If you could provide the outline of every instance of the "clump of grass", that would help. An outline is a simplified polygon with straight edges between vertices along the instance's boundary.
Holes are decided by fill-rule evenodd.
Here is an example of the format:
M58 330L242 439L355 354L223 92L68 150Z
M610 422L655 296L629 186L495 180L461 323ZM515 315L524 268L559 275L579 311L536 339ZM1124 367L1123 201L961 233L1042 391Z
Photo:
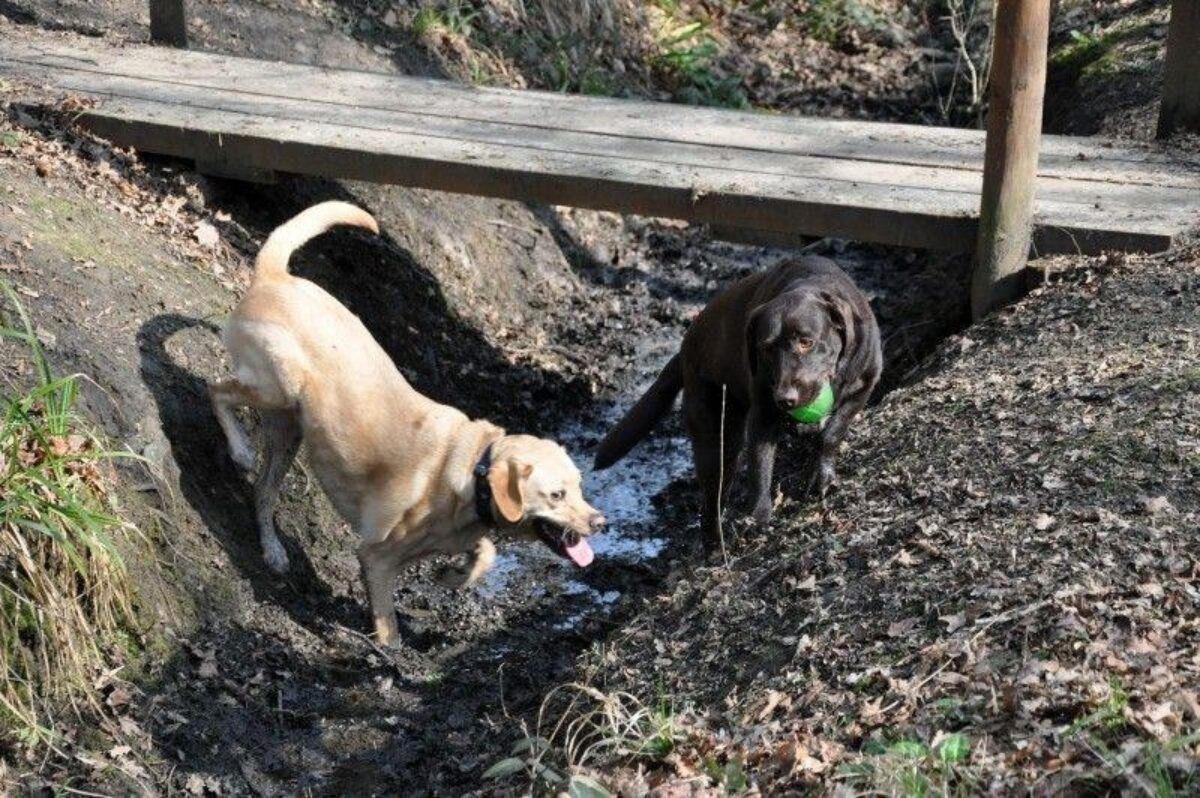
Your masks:
M479 15L478 11L466 8L456 2L443 7L432 5L424 5L416 12L412 22L412 32L416 38L421 39L437 34L457 37L470 38L472 34L472 22Z
M100 464L118 454L107 451L73 411L78 393L78 378L52 376L29 318L11 287L0 281L0 293L8 307L0 306L0 340L11 340L29 349L37 384L26 392L10 391L7 385L0 396L0 615L0 741L34 746L54 740L54 712L65 705L79 711L81 702L93 702L92 680L103 661L102 646L128 625L132 617L130 583L114 540L132 528L109 512Z
M659 39L660 52L652 59L653 65L667 74L677 84L674 93L676 101L690 104L742 108L748 107L749 103L738 77L721 74L716 65L720 47L709 31L707 22L697 21L665 30Z
M487 779L501 779L523 773L534 787L575 795L598 796L609 795L604 788L578 770L618 763L661 760L672 753L686 738L685 727L669 702L662 696L650 706L631 694L620 691L608 693L586 684L572 683L559 686L546 695L539 712L536 730L527 733L514 745L511 756L494 764L484 775ZM557 719L551 724L546 721L551 710Z
M1136 42L1144 38L1152 25L1146 22L1132 21L1118 24L1105 31L1090 31L1072 30L1069 35L1070 41L1054 50L1049 56L1049 67L1062 79L1073 81L1101 79L1121 71L1128 53L1122 54L1120 46L1127 42Z
M965 733L941 734L932 746L913 739L898 739L889 744L877 739L868 740L863 748L864 758L857 762L843 766L839 772L839 777L855 787L868 787L877 793L915 798L923 798L930 795L955 796L972 794L976 778L969 766L971 742Z
M1129 721L1128 711L1130 695L1118 681L1112 681L1106 698L1095 710L1073 722L1066 730L1065 736L1081 743L1102 765L1104 781L1124 781L1141 792L1161 798L1198 794L1193 767L1172 768L1171 757L1180 756L1187 762L1194 762L1196 751L1200 744L1200 732L1181 733L1166 742L1155 740L1141 740L1138 728Z
M854 33L877 32L885 27L884 21L875 11L858 0L808 0L805 8L801 11L799 19L810 36L831 45L838 45L844 42Z
M1089 69L1094 69L1096 64L1102 63L1109 54L1114 44L1112 37L1073 29L1070 33L1071 41L1051 54L1049 60L1050 66L1067 72L1075 76L1079 76Z

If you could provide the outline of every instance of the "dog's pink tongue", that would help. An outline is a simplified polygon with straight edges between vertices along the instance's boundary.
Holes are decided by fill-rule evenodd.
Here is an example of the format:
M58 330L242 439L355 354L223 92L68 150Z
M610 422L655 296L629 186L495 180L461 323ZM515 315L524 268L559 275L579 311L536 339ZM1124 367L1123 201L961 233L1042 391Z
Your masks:
M593 561L594 557L594 553L590 545L586 540L581 538L577 544L565 547L565 552L572 561L580 567L585 567Z

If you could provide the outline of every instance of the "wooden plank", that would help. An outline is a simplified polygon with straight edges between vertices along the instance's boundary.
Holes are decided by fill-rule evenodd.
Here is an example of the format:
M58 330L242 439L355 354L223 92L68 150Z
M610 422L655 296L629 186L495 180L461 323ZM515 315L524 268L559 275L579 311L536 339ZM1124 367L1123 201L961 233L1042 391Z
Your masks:
M185 0L149 0L151 42L168 45L179 48L184 48L188 47L186 24Z
M540 92L465 87L445 81L320 68L190 52L184 53L144 48L125 48L118 53L93 44L87 46L91 65L61 46L18 48L9 57L75 71L97 71L181 85L327 103L339 107L393 111L421 120L446 117L483 123L496 122L524 126L535 137L547 130L568 130L627 139L647 139L820 157L982 171L984 137L979 131L759 114L602 98L584 98ZM1046 140L1043 175L1150 185L1195 185L1178 169L1181 155L1113 146L1088 139L1058 138Z
M1078 229L1074 229L1068 224L1066 232L1056 235L1057 245L1049 242L1039 242L1039 246L1056 248L1066 247L1068 251L1074 251L1077 243L1081 250L1091 250L1095 247L1104 246L1103 240L1109 240L1111 246L1127 247L1131 245L1128 234L1122 234L1120 230L1110 230L1105 235L1105 239L1099 238L1096 234L1086 235L1080 233ZM1122 218L1121 222L1129 230L1134 230L1134 239L1146 239L1151 236L1151 244L1144 245L1152 248L1163 246L1165 241L1169 239L1170 234L1177 226L1177 221L1173 227L1170 218L1163 220L1158 220L1140 211L1133 211L1136 218ZM963 195L957 198L960 203L958 210L951 210L952 214L970 215L978 192L978 186L968 186L965 191L959 191ZM854 196L847 200L841 200L852 204L864 198L857 195L863 191L859 183L849 187L843 186L840 193L844 194L848 191L854 191ZM422 141L431 137L427 130L413 137L416 146L420 146ZM251 114L263 112L263 108L258 104L251 102L247 107ZM302 114L291 119L297 125L306 125L310 121ZM743 178L752 182L756 179L756 174L734 174L734 178ZM694 183L691 190L697 193L702 193L706 190L706 186ZM178 103L181 99L177 92L163 102ZM1086 218L1076 218L1076 228L1088 226ZM938 210L935 203L933 211L935 215L947 215L946 209ZM389 130L390 125L384 120L379 130L385 132ZM155 146L150 143L140 145L144 149L155 150ZM893 194L884 194L883 203L890 202ZM344 130L341 132L353 134L359 129L351 127L349 131ZM1104 213L1110 217L1115 212L1107 208ZM238 121L226 121L227 126L237 125ZM838 168L852 168L854 167L838 163ZM1182 203L1193 194L1188 194L1180 198ZM183 156L192 156L187 152L178 152ZM786 227L787 232L793 232L792 227ZM411 181L399 180L413 185ZM432 184L425 187L440 187ZM1056 211L1055 216L1063 217ZM328 108L322 112L328 114ZM873 235L869 240L876 240ZM725 167L714 167L719 170Z
M977 319L1024 294L1024 273L1032 237L1047 59L1050 9L1048 0L999 0L996 13L984 175L977 245L971 292L972 316Z
M143 47L115 48L87 41L75 46L0 42L0 72L22 71L61 90L127 99L101 104L85 121L119 141L146 150L255 169L307 172L495 196L669 216L784 235L835 235L916 246L963 249L972 243L981 176L978 132L758 115L635 102L464 87L444 82L301 66ZM1085 139L1063 144L1040 201L1035 247L1041 252L1164 248L1181 228L1200 219L1200 178L1172 153L1106 147ZM307 148L313 163L271 152L273 135L281 148ZM218 142L180 141L180 129L202 121L196 133Z
M512 147L383 131L351 129L339 125L259 116L235 117L224 111L121 99L80 115L80 122L103 136L141 150L183 157L221 157L258 168L414 186L444 191L600 209L780 231L813 229L812 234L876 240L882 230L889 244L964 248L975 234L970 206L964 202L958 218L949 216L944 203L931 203L927 192L900 187L864 187L862 208L846 206L846 188L838 181L782 178L740 179L736 173L700 168L685 174L655 162L627 159L618 165L605 158L549 153L530 154ZM926 212L907 209L924 205Z
M135 79L105 75L76 76L72 73L58 80L59 87L75 92L229 111L250 116L261 115L298 122L322 122L354 129L511 146L527 152L531 158L543 153L598 156L621 161L630 158L660 163L666 169L691 169L700 167L734 173L741 179L810 177L845 182L847 191L857 192L865 185L906 186L962 195L947 201L961 204L960 211L975 207L981 188L981 174L973 172L779 154L647 140L624 140L552 129L533 139L524 127L504 124L483 124L451 118L436 118L420 124L408 116L372 109L356 109L350 118L340 106L179 86L164 86ZM1047 210L1057 203L1085 206L1102 226L1106 215L1139 219L1165 206L1174 214L1189 208L1200 218L1200 177L1185 188L1160 187L1087 181L1050 180L1042 197ZM1153 229L1157 224L1151 219L1141 222Z
M1166 138L1179 129L1200 133L1200 0L1173 0L1166 55L1164 89L1158 122L1157 134L1159 138Z
M974 198L950 193L959 200L955 207L929 191L897 186L861 186L851 195L840 181L768 176L744 177L716 169L671 170L656 162L628 159L616 165L608 158L540 152L535 160L519 149L491 144L358 129L325 123L233 114L225 111L122 99L84 113L80 120L99 134L139 149L184 157L223 157L258 168L407 185L446 191L602 209L771 231L849 238L908 246L967 250L975 238ZM1050 242L1066 251L1098 252L1107 249L1158 249L1170 245L1172 226L1145 213L1122 227L1093 231L1096 215L1085 205L1063 205L1045 227Z

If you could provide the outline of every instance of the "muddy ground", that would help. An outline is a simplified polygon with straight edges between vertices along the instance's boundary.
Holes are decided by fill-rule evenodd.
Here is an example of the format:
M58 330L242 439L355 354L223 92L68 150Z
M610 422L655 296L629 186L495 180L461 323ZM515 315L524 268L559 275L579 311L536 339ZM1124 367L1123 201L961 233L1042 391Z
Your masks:
M544 689L570 677L576 656L617 622L635 597L654 591L666 573L692 560L694 500L686 483L687 447L674 429L634 460L589 482L589 494L607 509L614 526L597 545L599 562L579 576L538 547L506 551L497 570L478 590L454 593L428 585L430 566L402 581L397 593L406 644L397 652L379 652L360 635L367 628L350 536L302 470L292 474L278 517L293 561L293 574L277 580L260 563L247 485L230 464L204 395L204 380L221 374L222 355L216 332L246 274L248 252L228 252L221 266L177 257L156 232L108 207L90 189L96 162L67 155L54 175L37 179L33 156L0 163L8 209L0 231L14 274L60 372L80 371L96 383L84 392L90 415L152 464L151 474L127 475L160 516L140 513L152 527L168 572L166 589L180 619L159 629L176 653L164 662L148 656L145 673L132 680L138 698L119 710L146 733L146 769L175 766L179 780L200 773L211 790L366 792L422 786L447 794L472 786L496 750L488 735L512 736L504 715L519 716L536 706ZM403 206L379 188L297 180L263 195L251 190L204 184L204 216L255 241L296 208L333 195L363 204L382 220L385 242L348 234L317 243L295 259L294 271L329 288L363 318L417 387L434 397L516 428L559 437L575 450L582 465L611 414L606 399L626 401L664 358L710 289L780 255L722 244L695 258L680 229L659 223L500 207L498 202L453 200L479 206L479 217L458 226L453 253L465 247L474 262L521 264L513 283L537 286L534 296L478 299L476 289L459 283L457 298L447 298L412 253L386 231L404 231ZM859 263L862 283L883 295L891 280L935 280L918 259L898 270L882 255ZM513 226L523 254L495 253L494 221ZM917 354L925 338L892 326L902 357ZM598 248L618 235L641 244L617 259ZM147 203L170 201L174 179L143 187ZM499 310L506 301L529 305L539 324ZM475 307L492 320L475 326L450 309ZM891 315L912 318L912 307L882 299ZM12 348L4 364L18 374L26 365ZM514 329L498 342L497 325ZM151 173L179 167L157 162ZM901 283L897 295L917 296ZM184 211L183 234L194 224Z
M298 177L263 189L201 177L184 162L138 159L71 131L59 117L9 109L0 175L0 275L19 285L59 370L87 375L86 408L110 436L146 457L149 466L121 474L124 506L150 535L158 567L145 567L143 651L129 657L128 669L103 687L111 714L97 730L63 720L64 745L46 760L11 759L9 779L21 783L206 794L458 794L481 787L482 770L504 754L551 687L586 674L578 655L615 643L638 665L614 681L652 692L682 672L641 668L664 657L639 633L656 605L675 613L676 599L728 584L694 566L696 498L687 479L687 448L673 422L640 457L587 484L614 522L593 568L578 574L537 546L509 545L498 573L478 589L455 594L429 585L430 564L397 585L404 646L384 653L370 643L350 535L301 468L290 475L278 520L294 569L277 579L260 562L247 486L228 462L202 386L223 367L216 327L235 302L256 248L274 225L314 201L336 197L362 204L381 220L381 239L339 232L312 244L294 260L294 271L323 285L360 315L411 381L428 395L516 429L562 438L584 463L605 422L646 383L713 289L786 253L713 242L704 230L659 221ZM424 74L453 74L439 48L359 23L379 16L376 3L191 3L198 44L246 54ZM888 388L918 379L924 356L963 322L965 262L923 253L822 241L814 250L838 257L872 298L887 340ZM27 25L122 39L145 37L143 3L130 1L8 0L0 3L0 36L18 36ZM925 119L930 97L903 98L920 80L901 77L916 66L892 54L894 101L863 104L861 91L820 95L846 115ZM720 660L733 669L713 685L707 672L680 699L714 701L733 683L760 698L748 664L773 648L766 644L751 658L735 652ZM0 367L19 380L27 366L19 352L0 348ZM817 62L810 91L849 80ZM781 528L802 524L812 508L788 507ZM759 535L736 557L771 558ZM652 638L668 640L691 626L667 621ZM712 660L696 634L688 661ZM869 435L901 439L880 420ZM878 66L854 79L880 82ZM869 46L903 50L907 39Z
M649 379L713 289L785 254L709 241L704 232L664 222L299 178L265 190L195 176L186 164L135 158L64 130L55 119L14 116L23 137L1 164L7 212L0 220L3 247L58 369L88 375L87 407L111 435L148 459L152 473L126 475L140 493L127 501L153 533L168 575L146 604L164 604L176 615L147 634L164 641L119 691L114 711L136 743L124 758L99 756L84 778L224 793L313 791L326 794L413 791L454 794L479 785L481 773L511 741L513 720L537 708L544 690L571 677L578 654L606 634L639 598L693 559L695 499L686 480L687 448L673 428L639 457L589 482L589 491L614 521L586 574L572 574L551 554L529 546L511 547L481 589L454 594L428 584L432 565L417 570L397 588L405 644L396 652L380 652L361 635L367 628L351 538L303 470L292 473L278 517L294 566L287 579L274 578L260 563L247 485L231 466L204 394L204 380L222 373L217 328L245 283L253 251L273 226L310 203L334 196L364 205L382 222L382 240L342 233L308 247L294 262L294 271L323 285L361 316L416 387L434 397L516 429L563 438L584 464L605 423ZM876 301L897 373L912 365L962 309L961 260L830 243L817 249L844 256ZM51 784L78 771L77 762L39 775ZM83 733L78 751L112 748ZM24 366L15 350L5 366L18 371ZM208 224L220 238L208 246Z

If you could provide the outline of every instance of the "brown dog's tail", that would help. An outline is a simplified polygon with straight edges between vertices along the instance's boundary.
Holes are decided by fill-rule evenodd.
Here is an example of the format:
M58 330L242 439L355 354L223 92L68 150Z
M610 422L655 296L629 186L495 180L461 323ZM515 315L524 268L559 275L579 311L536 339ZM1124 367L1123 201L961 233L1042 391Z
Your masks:
M258 254L254 277L255 281L280 278L286 275L288 262L293 252L309 240L337 225L353 225L378 233L378 226L374 218L364 210L343 201L326 201L306 209L274 230Z
M600 445L594 458L594 468L601 471L623 458L638 442L642 440L671 409L675 398L683 387L683 376L680 355L676 354L665 366L649 389L645 393L606 436Z

